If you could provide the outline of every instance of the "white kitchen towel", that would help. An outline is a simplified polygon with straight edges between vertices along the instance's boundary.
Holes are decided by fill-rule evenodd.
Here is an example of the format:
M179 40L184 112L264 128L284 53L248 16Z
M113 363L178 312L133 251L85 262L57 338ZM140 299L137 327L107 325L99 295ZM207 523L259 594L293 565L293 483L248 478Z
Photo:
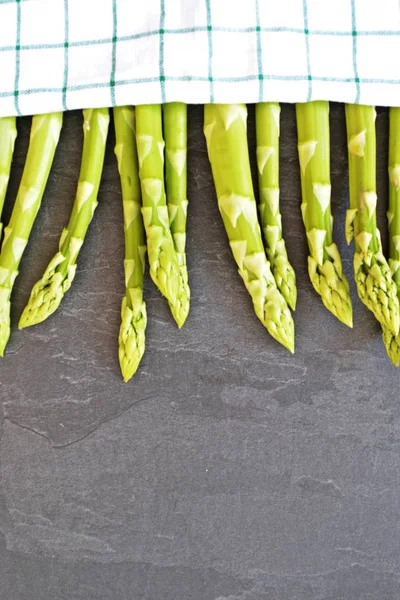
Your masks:
M0 0L0 116L30 114L81 108L174 101L178 100L188 103L221 102L225 103L269 101L296 102L320 99L400 107L400 0Z

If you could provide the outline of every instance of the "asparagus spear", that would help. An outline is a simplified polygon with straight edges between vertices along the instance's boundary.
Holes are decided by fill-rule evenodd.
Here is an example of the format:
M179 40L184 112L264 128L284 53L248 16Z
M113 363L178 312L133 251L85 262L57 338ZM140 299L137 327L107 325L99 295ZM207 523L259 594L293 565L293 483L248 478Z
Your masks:
M2 214L9 179L14 148L15 140L17 136L16 121L16 117L4 117L0 119L0 219ZM3 225L0 221L0 239L2 232Z
M400 297L400 108L391 108L389 114L390 123L389 130L389 209L387 214L389 229L389 266L391 270L392 277L397 287L397 293ZM383 326L383 340L388 354L395 366L400 366L400 333L396 337L387 326Z
M125 241L125 257L124 264L126 289L121 308L121 323L119 335L119 361L124 381L127 382L136 372L145 349L145 331L147 323L147 317L146 306L143 300L143 281L146 247L145 234L141 212L141 197L136 144L135 137L135 108L126 106L113 109L115 131L116 137L115 153L117 157L121 183L123 206Z
M24 169L17 196L9 223L4 232L4 237L0 254L0 356L3 356L10 334L10 298L14 282L18 274L18 268L40 206L52 164L62 125L62 113L53 113L33 117L30 136L30 141Z
M108 109L85 109L83 113L84 121L83 125L84 139L82 158L77 191L68 225L62 232L59 243L59 249L48 265L41 279L36 283L32 289L29 301L21 316L19 324L20 328L28 327L46 320L59 306L65 294L69 289L75 276L77 266L76 262L87 231L97 205L97 196L101 178L109 120L109 114Z
M294 310L296 305L297 293L295 273L289 261L285 243L282 233L282 221L279 206L279 146L280 124L280 105L276 103L258 103L256 107L256 123L258 178L259 182L260 197L259 210L266 248L266 251L277 286L288 304Z
M349 243L354 236L355 245L354 264L354 271L358 294L363 303L372 311L378 321L396 336L399 330L399 304L396 285L391 276L389 265L383 255L379 231L376 225L376 205L377 201L376 186L376 143L375 124L376 112L374 107L359 105L345 105L348 143L349 169L350 208L347 212L346 221L346 236Z
M245 105L235 105L211 104L205 106L204 123L204 130L220 211L239 272L252 298L256 314L272 336L292 352L294 351L294 325L290 311L283 297L277 288L264 250L251 177L246 132L247 109Z
M296 104L296 112L298 135L298 148L301 176L302 198L302 215L307 235L309 249L308 266L309 275L315 290L320 296L325 307L335 316L347 326L352 327L352 308L348 281L343 271L341 258L337 247L332 238L332 230L333 220L331 212L330 153L329 122L329 103L324 101Z
M188 314L190 293L187 283L182 276L170 228L164 184L164 143L162 135L162 110L160 105L141 105L136 108L136 135L143 206L142 212L147 239L147 245L150 268L150 275L162 294L168 299L170 309L179 328L183 325Z
M170 226L182 279L188 285L188 276L185 251L186 243L186 229L187 209L188 203L187 194L187 104L174 102L163 105L163 118L165 145L166 166L165 170L166 196Z

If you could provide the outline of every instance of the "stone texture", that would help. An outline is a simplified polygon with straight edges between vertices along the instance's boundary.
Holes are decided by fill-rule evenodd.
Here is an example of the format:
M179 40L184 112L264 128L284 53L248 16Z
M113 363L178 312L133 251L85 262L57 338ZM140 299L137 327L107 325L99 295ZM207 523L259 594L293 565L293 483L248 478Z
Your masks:
M269 337L252 311L251 302L236 271L218 212L202 130L202 108L189 109L189 189L188 260L193 306L184 330L178 331L165 303L147 276L145 292L149 316L146 352L139 373L128 386L121 382L117 359L117 341L123 285L123 242L121 198L111 135L97 211L80 258L77 276L60 309L46 323L20 333L15 326L32 287L54 253L74 197L82 140L80 113L67 114L56 159L42 207L15 286L12 313L14 325L7 355L1 364L0 393L1 434L0 445L0 598L11 600L394 600L400 597L399 475L400 463L399 372L392 367L381 344L379 326L356 298L352 282L355 329L350 331L325 310L308 279L306 241L301 219L294 107L282 107L281 196L284 229L290 256L298 277L297 346L293 357ZM352 250L344 244L344 221L347 199L347 161L343 107L332 106L332 180L336 238L347 274L352 276ZM379 110L377 119L378 137L379 222L386 245L385 215L387 192L387 110ZM10 212L23 166L29 132L29 119L21 119L6 214ZM249 111L249 137L255 176L254 110Z

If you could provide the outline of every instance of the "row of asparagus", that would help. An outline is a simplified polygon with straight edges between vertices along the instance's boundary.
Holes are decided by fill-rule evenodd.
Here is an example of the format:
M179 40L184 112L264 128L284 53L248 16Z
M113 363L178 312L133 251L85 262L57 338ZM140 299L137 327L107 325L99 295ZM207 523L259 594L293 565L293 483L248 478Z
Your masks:
M186 260L187 174L187 106L181 103L114 108L115 150L121 182L125 239L125 295L122 302L119 338L119 360L124 381L128 381L136 371L144 352L147 317L143 291L146 250L151 278L167 301L178 327L182 327L189 313L190 293ZM261 103L256 106L256 154L259 184L259 201L257 206L252 182L247 137L247 109L245 105L206 105L204 109L204 131L220 211L239 273L252 299L256 314L274 339L294 352L294 326L291 310L295 310L297 293L295 273L289 261L282 230L279 195L279 156L280 106L276 103ZM348 243L355 238L354 272L358 295L382 326L384 344L394 364L400 365L400 313L398 296L400 292L400 108L390 109L389 193L389 262L384 257L376 221L376 169L375 108L366 106L346 105L349 165L350 206L346 216L346 236ZM352 306L348 283L332 233L330 166L329 102L318 101L296 105L299 157L302 193L301 210L309 247L308 270L312 284L327 309L347 326L352 327ZM19 322L20 329L39 323L55 312L74 280L78 256L96 207L103 166L110 117L108 108L83 110L84 141L78 185L70 218L60 237L59 249L34 287ZM10 335L10 299L20 262L41 203L62 128L62 113L33 116L29 146L22 178L9 223L4 229L0 223L0 354L2 357ZM0 118L0 217L5 199L17 131L15 117Z

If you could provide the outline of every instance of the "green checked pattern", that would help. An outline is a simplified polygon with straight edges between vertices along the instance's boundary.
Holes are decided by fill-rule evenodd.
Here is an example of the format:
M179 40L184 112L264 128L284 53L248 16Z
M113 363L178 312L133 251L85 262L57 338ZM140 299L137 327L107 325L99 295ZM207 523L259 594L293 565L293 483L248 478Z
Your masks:
M361 104L400 106L400 78L398 64L400 53L400 8L398 0L349 0L320 2L305 0L186 0L185 7L175 0L147 0L138 4L127 0L104 0L96 3L96 18L92 18L93 3L74 0L0 0L0 116L24 115L91 107L162 103L179 100L186 103L301 102L319 99Z

